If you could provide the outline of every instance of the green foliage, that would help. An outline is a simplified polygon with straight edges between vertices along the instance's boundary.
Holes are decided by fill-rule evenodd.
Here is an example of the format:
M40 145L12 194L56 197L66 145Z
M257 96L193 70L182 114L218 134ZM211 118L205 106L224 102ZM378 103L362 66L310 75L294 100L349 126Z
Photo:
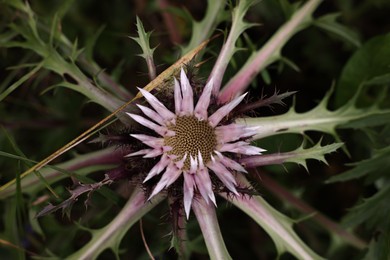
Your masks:
M356 92L354 96L346 103L341 107L336 110L332 111L328 109L329 100L333 91L329 91L316 107L307 112L299 113L292 106L288 112L277 116L240 119L236 121L241 124L247 124L260 127L255 137L257 139L280 134L291 133L298 133L303 134L308 131L316 131L330 134L339 140L336 128L355 128L370 127L384 124L390 117L390 109L380 109L377 104L379 100L369 107L363 108L357 108L356 103L359 96L360 92Z
M336 19L340 17L340 13L335 13L337 14L328 14L321 17L314 21L314 25L327 31L334 34L342 39L347 42L354 45L356 47L360 47L361 45L359 38L356 32L355 32L348 27L339 23Z
M366 177L370 180L369 184L383 176L388 175L388 170L390 166L390 160L389 162L390 154L390 147L387 147L380 150L374 151L372 156L368 159L355 163L348 165L350 166L354 166L354 168L333 177L328 180L328 183L336 182L345 181Z
M141 48L143 52L142 54L138 54L139 56L144 58L148 66L149 74L151 79L154 79L156 76L156 71L153 59L153 54L156 48L151 48L150 45L150 39L151 33L146 33L142 23L140 19L137 16L137 30L139 37L129 37L132 39L138 43L138 44Z
M349 100L356 91L358 90L359 86L366 84L389 83L388 79L390 71L390 33L372 38L368 41L359 49L353 55L345 66L340 77L336 91L336 105L340 106Z
M272 168L266 168L265 173L276 177L292 193L300 195L297 204L302 205L306 199L325 216L336 221L330 224L319 217L316 221L327 230L319 230L306 221L296 224L291 218L291 205L286 205L282 194L264 192L261 181L255 185L262 197L247 200L220 194L250 216L252 220L235 207L224 207L219 197L217 213L228 251L234 259L272 259L286 251L298 258L354 259L366 253L365 259L387 259L390 254L390 208L389 204L390 134L389 86L390 82L390 34L386 31L390 7L387 0L368 1L316 1L262 0L185 2L167 7L160 5L163 1L44 1L0 0L0 126L6 130L0 132L0 259L29 259L34 257L52 259L88 259L105 258L148 259L144 245L149 246L155 258L176 259L177 255L169 248L172 211L159 204L164 197L145 203L144 193L137 190L132 198L128 194L140 180L112 183L103 174L124 162L121 147L103 148L95 143L83 143L33 174L23 177L21 173L80 134L136 94L135 86L145 86L148 80L140 67L136 43L140 46L149 69L149 79L153 79L157 72L178 59L180 49L183 55L213 35L224 32L225 36L210 42L205 50L197 57L207 61L196 65L203 79L196 83L198 88L209 75L213 64L219 64L213 75L228 81L239 75L254 87L234 116L244 114L252 117L239 119L237 123L259 126L256 143L261 147L267 143L267 152L257 158L257 165L292 163L303 165L286 174L272 175ZM184 248L189 258L205 258L208 253L195 217L191 215L187 224L175 226L188 234L188 240L175 237L175 248ZM173 30L183 39L179 46L168 37L172 30L161 15L163 11L174 21ZM362 241L337 223L352 231L357 230L362 239L370 242L366 252L360 252L364 242L352 248L348 240ZM121 130L119 121L99 130L106 134ZM143 217L146 242L142 242L140 231L133 227ZM334 152L342 146L338 139L344 142L343 148L350 151L350 157ZM310 146L298 134L304 135L305 140L321 140ZM293 93L297 95L294 105L286 98ZM258 102L254 109L244 109L251 102ZM14 183L3 190L2 185L13 179ZM69 216L64 218L56 209L63 209ZM125 35L139 35L130 42ZM244 85L239 77L233 86ZM302 8L308 3L314 3L309 10ZM329 177L328 186L319 182ZM329 164L319 166L312 159ZM336 81L334 90L329 90L332 81ZM285 104L289 109L269 104Z

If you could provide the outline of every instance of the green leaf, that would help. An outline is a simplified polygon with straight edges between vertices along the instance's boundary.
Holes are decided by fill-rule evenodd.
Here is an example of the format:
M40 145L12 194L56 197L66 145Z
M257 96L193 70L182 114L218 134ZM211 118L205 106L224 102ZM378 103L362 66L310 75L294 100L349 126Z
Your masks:
M298 259L323 259L308 247L300 238L292 228L294 221L282 214L265 201L262 197L258 196L251 197L239 196L235 197L232 199L222 193L220 195L229 201L248 215L259 225L264 229L274 242L279 256L284 252L288 252L295 256ZM243 175L239 175L238 178L243 185L250 185Z
M323 16L319 18L313 22L314 25L329 32L334 34L347 42L351 43L352 44L357 47L361 47L361 43L357 34L357 33L348 27L339 23L336 19L340 17L340 13L331 13L333 14L328 14Z
M119 246L122 239L129 229L144 215L161 202L164 196L160 195L155 196L151 201L146 202L143 191L139 189L136 189L132 196L128 201L119 214L106 226L100 229L90 231L92 236L90 241L76 252L66 258L70 260L87 259L96 259L99 255L102 252L106 249L112 249L116 255L119 251Z
M224 12L223 9L227 1L221 0L207 0L207 9L204 17L201 21L197 21L193 18L193 25L191 39L188 45L182 48L182 55L187 53L198 46L202 42L211 36L215 29L218 23L221 22L221 18Z
M334 176L327 181L327 183L332 183L337 182L346 181L359 178L366 176L369 174L372 180L372 173L378 178L383 175L388 173L388 171L390 168L390 147L388 147L383 149L376 151L371 158L357 163L349 164L351 166L355 166L354 168L343 173L338 175Z
M343 219L343 224L347 226L355 227L361 224L363 224L371 230L377 228L386 232L390 231L390 204L388 199L390 198L390 183L385 183L383 188L370 198L365 199L359 204L350 210L349 214Z
M373 38L366 43L359 49L355 53L349 60L342 71L336 90L335 95L336 99L335 100L337 106L340 106L349 100L358 89L360 85L375 79L382 78L387 78L390 71L390 34L379 36Z
M35 68L33 69L22 77L17 81L10 86L4 91L0 94L0 102L4 99L20 86L29 79L42 68L43 64L44 63L39 63L41 64L36 64Z
M344 143L335 143L328 145L326 145L322 146L321 143L321 139L317 144L309 148L304 148L305 144L306 143L302 143L302 145L297 149L288 153L292 155L290 156L292 157L286 158L285 162L296 163L303 166L307 171L307 165L306 161L309 159L312 159L320 161L326 164L327 164L327 162L325 158L325 155L334 152L344 145L342 144Z
M129 37L138 43L141 48L143 52L142 54L138 54L138 56L140 56L144 58L147 64L149 72L150 78L153 79L156 77L156 69L155 67L153 58L153 54L156 48L151 48L150 45L150 40L151 32L147 33L146 33L142 23L138 16L137 17L137 22L136 24L139 37Z
M380 230L372 240L369 246L369 249L367 253L363 259L365 260L380 259L387 259L390 255L390 232L389 232L385 230Z
M302 166L307 170L307 165L306 161L309 159L314 159L326 163L325 155L334 152L344 145L341 143L335 143L328 145L321 146L321 139L317 144L313 146L308 148L304 148L306 142L303 142L301 146L295 150L289 152L269 154L265 154L257 156L245 157L240 160L242 164L249 168L267 165L271 165L287 163L294 163L298 164Z
M93 51L97 40L100 36L106 27L107 26L101 26L90 38L89 36L86 43L85 52L85 56L88 61L92 62L93 60ZM76 46L78 45L76 44L75 44Z
M327 108L332 91L331 89L326 95L320 103L311 110L303 113L297 113L293 106L287 113L280 115L267 117L249 118L237 119L236 123L245 125L258 126L259 128L254 138L258 139L270 136L287 133L296 133L303 134L307 131L316 131L331 134L338 140L338 136L336 132L336 128L358 128L374 126L386 124L389 120L390 116L390 109L379 109L376 103L369 107L359 108L356 107L356 101L361 92L355 92L355 96L348 101L345 105L336 110L332 111Z

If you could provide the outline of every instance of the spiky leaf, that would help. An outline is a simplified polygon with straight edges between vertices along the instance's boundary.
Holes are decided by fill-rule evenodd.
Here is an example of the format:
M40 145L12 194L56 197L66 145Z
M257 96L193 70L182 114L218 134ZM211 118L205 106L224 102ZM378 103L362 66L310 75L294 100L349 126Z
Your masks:
M338 182L342 181L346 181L363 177L369 175L368 178L373 179L377 179L382 176L386 175L390 167L390 147L388 147L383 149L376 151L371 158L362 161L357 163L350 164L350 166L355 166L355 167L341 174L335 176L329 179L328 183Z
M250 118L245 118L236 120L236 123L245 125L256 126L260 127L254 139L258 139L270 136L286 133L298 133L302 134L308 131L317 131L330 134L334 136L338 141L338 137L336 131L337 128L351 128L375 126L387 123L390 118L390 109L381 109L375 104L369 107L361 108L356 107L356 101L359 94L358 91L350 101L343 106L336 110L332 111L327 108L329 99L332 92L331 90L316 107L309 111L302 113L297 113L293 107L286 113L281 115L268 117Z
M289 162L294 163L301 165L307 169L307 165L306 161L309 159L313 159L321 161L327 163L325 158L325 154L331 153L335 151L343 145L342 143L335 143L328 145L322 146L321 141L312 147L308 148L304 148L304 142L300 147L295 150L290 152L271 154L266 154L262 155L243 158L239 161L246 167L255 167L267 165L281 164Z

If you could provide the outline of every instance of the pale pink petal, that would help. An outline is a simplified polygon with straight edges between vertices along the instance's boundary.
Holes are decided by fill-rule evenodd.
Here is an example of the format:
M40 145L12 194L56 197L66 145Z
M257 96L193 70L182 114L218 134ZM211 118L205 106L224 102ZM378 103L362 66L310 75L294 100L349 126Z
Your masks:
M152 151L154 149L142 149L144 150L140 150L136 152L134 152L124 156L125 157L130 157L134 156L143 155L148 153Z
M158 125L146 119L141 116L129 113L127 113L129 116L142 125L151 129L162 136L171 136L175 135L174 131L168 130L168 128L163 126Z
M184 163L187 157L187 152L180 161L175 162L176 167L180 169L182 169L184 165Z
M157 113L153 110L147 107L137 104L137 105L145 115L156 122L161 125L165 125L164 119Z
M216 202L214 194L212 190L212 185L208 170L204 165L203 159L201 154L199 150L198 151L198 160L199 168L197 174L194 175L196 184L198 189L202 196L205 200L208 205L209 201L210 199L215 205L216 207Z
M163 180L167 179L166 183L166 187L168 187L177 180L177 179L182 173L182 169L178 168L173 162L169 164L165 173L163 174L162 179Z
M189 214L191 209L192 199L193 201L195 183L193 175L188 173L184 173L183 193L183 197L184 207L187 219L189 218Z
M211 78L204 88L202 93L198 101L194 111L194 115L201 121L207 119L208 115L208 111L207 110L210 103L210 99L213 86L213 78Z
M235 141L241 138L244 138L252 136L256 134L257 133L256 131L257 127L247 127L242 125L234 124L228 124L230 125L226 125L215 127L215 131L217 138L218 143L223 143Z
M159 113L164 120L169 121L174 118L175 118L175 114L170 111L153 95L149 92L143 89L139 88L138 89L142 94L148 102L155 110L158 114Z
M218 157L220 162L225 166L231 169L242 172L247 173L247 172L243 166L237 162L227 157L222 155L220 152L216 151L215 152Z
M238 195L238 193L235 187L235 185L237 185L236 181L234 177L229 170L228 170L219 162L212 156L211 157L212 160L207 164L207 167L211 169L217 176L228 189L237 195Z
M198 164L196 158L193 158L190 154L190 172L191 174L195 174L197 170L198 166Z
M163 154L163 150L161 149L153 149L153 150L144 155L143 158L153 158L158 156L162 154Z
M174 77L174 94L175 110L176 114L180 114L180 113L182 110L182 97L181 88L179 82Z
M140 134L131 134L129 135L139 140L145 144L149 146L157 149L158 148L162 148L160 147L164 146L164 140L163 138L159 138L151 136Z
M190 115L192 114L194 109L193 98L193 93L192 88L186 75L183 69L181 69L181 86L183 98L182 103L181 109L186 115Z
M198 173L194 175L196 185L200 193L205 200L208 205L210 199L216 206L216 201L212 188L212 183L210 178L209 173L207 168L203 168L198 171Z
M212 127L213 127L217 126L220 121L228 114L232 111L231 110L235 108L244 98L247 94L248 93L246 93L226 104L217 110L214 114L209 117L209 122Z
M163 173L161 178L159 182L157 184L152 193L148 199L149 200L158 193L165 188L170 186L171 184L177 180L182 172L182 170L177 168L174 164L175 163L171 163L167 168L165 172Z
M242 154L249 155L258 155L265 151L265 150L258 147L252 146L247 143L248 142L241 141L240 142L230 143L226 143L217 147L218 148L217 150L221 152L229 152Z
M198 150L198 160L199 168L204 168L204 164L202 156L200 150Z
M152 168L143 182L144 183L156 175L157 175L163 171L168 165L171 161L171 159L166 155L168 154L163 154L159 162Z
M157 148L153 149L149 152L142 157L144 158L151 158L156 157L168 151L172 150L172 147L168 146L164 146Z

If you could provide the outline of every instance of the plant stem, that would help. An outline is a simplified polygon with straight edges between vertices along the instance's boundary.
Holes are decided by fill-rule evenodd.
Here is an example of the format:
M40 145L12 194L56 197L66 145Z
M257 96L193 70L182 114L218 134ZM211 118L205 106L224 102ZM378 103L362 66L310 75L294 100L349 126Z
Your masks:
M312 207L307 204L303 201L296 197L290 192L276 182L266 173L261 176L260 182L264 185L261 185L270 191L276 196L283 201L289 203L301 212L305 214L312 215L311 219L317 222L321 226L340 237L343 240L349 244L361 250L367 247L367 245L364 241L352 234L343 229L342 227L325 216Z
M311 15L317 7L323 0L309 0L305 5L294 14L288 22L284 24L266 44L257 52L252 55L252 56L243 67L226 85L221 91L218 99L219 103L225 103L237 96L243 93L255 77L260 72L271 63L279 59L281 50L286 43L293 35L307 26L311 20Z
M52 169L49 165L39 171L49 184L56 182L64 178L70 177L62 172L55 169L56 168L62 169L85 175L98 169L99 166L116 164L120 162L125 154L127 154L125 150L112 148L101 150L96 152L92 152L88 154L80 155L66 162L56 165ZM27 193L36 192L44 188L46 186L34 175L29 175L22 179L21 180L21 184L22 192ZM16 188L15 182L13 185L9 186L5 189L0 191L0 199L4 199L15 194Z
M111 248L117 252L118 252L120 242L123 237L132 226L135 223L144 215L163 200L164 196L160 194L156 195L151 201L146 201L143 190L136 189L132 196L128 201L121 211L108 225L101 229L93 231L91 240L86 245L66 259L73 260L83 260L96 259L99 255L102 252L106 249Z
M226 247L221 233L216 215L215 208L212 203L207 204L203 198L193 200L192 208L195 214L202 232L208 251L210 259L223 259L225 260L232 259L229 254Z

